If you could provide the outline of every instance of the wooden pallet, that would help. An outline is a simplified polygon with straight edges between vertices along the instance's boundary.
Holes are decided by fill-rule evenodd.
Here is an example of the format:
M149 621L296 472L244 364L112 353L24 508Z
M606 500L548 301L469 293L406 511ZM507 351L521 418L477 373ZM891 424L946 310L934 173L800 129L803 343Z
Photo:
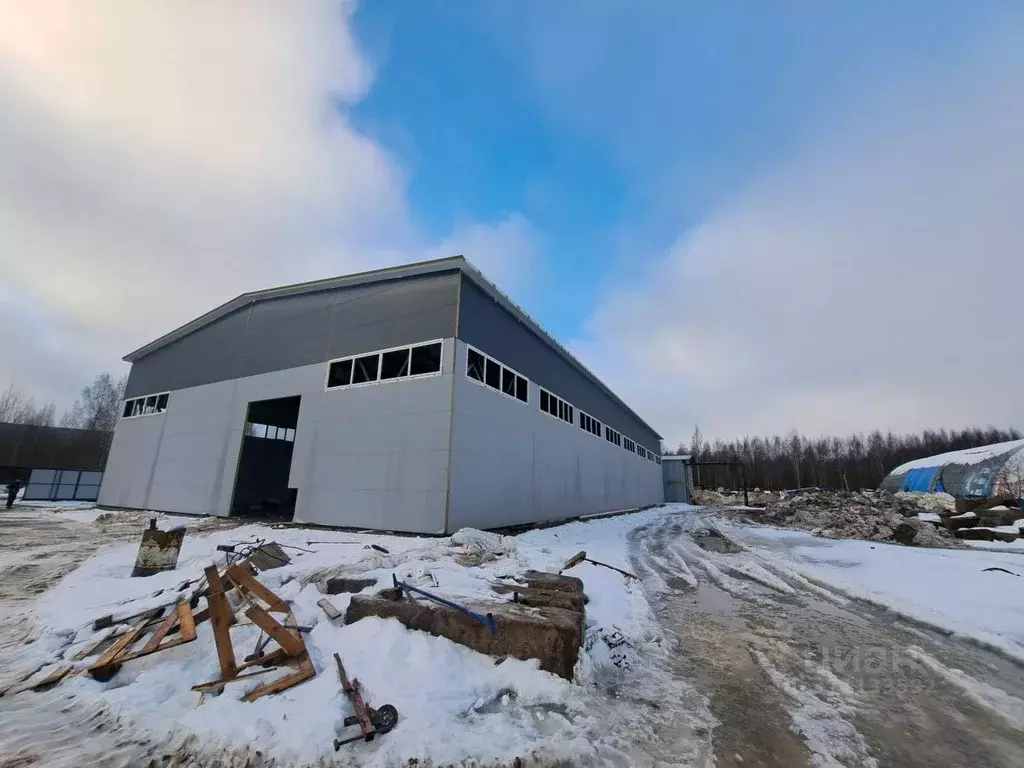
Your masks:
M104 680L110 679L124 663L193 641L197 638L196 621L188 602L181 602L156 624L151 637L139 648L134 647L148 628L152 627L153 614L146 614L126 633L117 639L88 669L89 674L97 679ZM167 640L168 634L177 627L178 636Z

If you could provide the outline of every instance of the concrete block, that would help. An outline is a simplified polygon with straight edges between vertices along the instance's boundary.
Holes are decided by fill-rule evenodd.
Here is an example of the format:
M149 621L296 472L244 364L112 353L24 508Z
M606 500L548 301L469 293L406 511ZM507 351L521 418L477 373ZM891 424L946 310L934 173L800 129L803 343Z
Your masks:
M327 579L324 588L326 594L333 595L345 593L360 593L363 589L376 585L376 579L370 578L354 578L339 577Z
M387 589L370 596L354 595L345 614L347 624L369 616L397 619L407 627L450 639L482 653L523 659L538 659L542 669L571 680L582 642L584 627L582 582L576 578L534 573L523 588L516 585L495 585L499 591L519 591L521 602L474 603L466 606L479 613L492 615L497 629L492 636L486 626L454 609L422 598L410 599L399 589Z

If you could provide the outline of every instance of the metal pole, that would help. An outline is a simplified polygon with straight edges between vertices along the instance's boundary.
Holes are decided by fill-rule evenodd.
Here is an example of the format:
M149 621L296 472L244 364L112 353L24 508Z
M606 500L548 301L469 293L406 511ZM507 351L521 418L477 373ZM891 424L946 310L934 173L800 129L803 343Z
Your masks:
M397 578L393 573L393 583L395 588L400 588L406 591L418 594L438 603L454 609L475 620L485 625L488 629L491 635L495 634L496 626L492 615L488 614L485 616L472 611L462 606L421 589L397 580Z
M741 477L743 485L744 501L744 506L749 507L749 500L748 496L747 483L745 475L745 464L741 463Z

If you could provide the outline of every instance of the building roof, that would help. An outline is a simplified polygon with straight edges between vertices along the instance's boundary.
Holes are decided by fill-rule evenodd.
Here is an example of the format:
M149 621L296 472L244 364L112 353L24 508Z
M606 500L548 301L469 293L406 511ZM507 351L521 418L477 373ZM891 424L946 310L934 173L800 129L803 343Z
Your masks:
M458 270L463 274L606 394L646 426L659 438L663 437L637 414L581 362L558 342L492 282L485 277L462 255L302 283L244 293L130 353L122 359L126 362L133 363L229 314L256 302L284 297L443 273Z

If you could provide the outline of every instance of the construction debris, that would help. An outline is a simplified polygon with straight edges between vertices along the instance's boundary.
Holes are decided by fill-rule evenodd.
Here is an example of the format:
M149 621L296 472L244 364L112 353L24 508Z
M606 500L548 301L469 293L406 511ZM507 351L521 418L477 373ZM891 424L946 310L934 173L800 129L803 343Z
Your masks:
M392 574L394 588L409 593L417 594L441 605L449 607L486 626L492 636L495 632L495 624L491 612L484 615L471 610L466 607L445 599L419 588L400 581Z
M583 562L588 562L594 565L605 567L620 573L630 578L640 581L641 578L632 573L608 564L588 558L585 551L581 551L568 560L559 572L560 574L569 569Z
M746 522L758 522L779 527L799 529L827 538L839 539L852 538L892 542L915 546L956 548L962 546L945 527L937 528L918 519L917 515L929 508L904 494L895 495L882 491L849 492L808 489L796 492L789 492L759 510L745 509L728 510L727 514L741 518Z
M356 593L360 592L364 589L374 586L378 581L374 578L335 577L327 579L322 590L327 594L332 595L347 593Z
M358 725L361 731L360 735L344 739L334 739L334 748L337 752L342 745L361 740L372 741L376 735L388 733L397 725L399 717L396 708L389 704L382 705L378 710L367 705L363 699L358 679L349 680L339 654L333 653L336 663L342 688L351 701L355 715L346 716L343 722L344 727Z
M229 545L218 545L216 550L225 552L226 564L246 562L258 571L263 571L287 565L291 561L289 556L284 552L282 546L276 542L266 542L265 539L256 538L246 542Z
M407 627L449 639L485 654L523 659L538 659L542 669L571 680L583 640L584 610L583 583L574 577L528 571L520 583L501 583L493 586L499 594L518 593L528 599L461 605L430 594L430 602L407 598L407 594L424 595L423 590L401 582L394 588L382 590L373 595L356 595L351 598L346 614L346 625L366 617L395 618Z
M149 576L157 573L176 568L180 549L184 538L185 528L181 527L168 531L162 531L156 528L156 518L151 518L149 528L144 531L133 570L131 576L136 577Z
M341 612L326 598L322 598L316 603L324 612L328 617L329 620L333 622L342 617Z
M221 672L219 679L191 687L202 695L221 692L227 684L282 668L291 670L286 674L252 689L241 699L248 702L285 690L316 675L301 634L312 628L298 625L288 604L255 578L248 552L244 561L231 563L222 572L215 564L206 568L203 583L191 597L179 596L176 602L116 620L110 615L99 618L93 623L94 629L132 621L126 632L106 631L71 657L71 662L87 662L83 667L57 661L57 667L42 679L21 689L39 690L57 683L66 677L86 671L95 679L103 681L112 679L124 663L192 642L197 639L197 625L210 619ZM232 626L256 625L263 632L255 650L240 665L236 660L231 635ZM202 596L207 599L207 608L194 612ZM233 608L228 593L235 593L238 608ZM271 613L286 614L283 622L277 620ZM183 583L177 592L182 592L194 580ZM273 641L278 647L268 652L264 650ZM235 612L242 612L247 622L243 622ZM262 668L241 674L255 665Z

